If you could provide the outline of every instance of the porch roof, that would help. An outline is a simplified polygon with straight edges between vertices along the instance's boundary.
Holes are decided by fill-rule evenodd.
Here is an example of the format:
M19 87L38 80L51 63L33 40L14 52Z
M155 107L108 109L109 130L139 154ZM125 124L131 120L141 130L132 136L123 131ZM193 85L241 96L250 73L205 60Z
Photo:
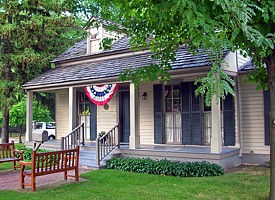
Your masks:
M151 57L152 53L150 52L139 54L134 54L126 56L107 59L99 61L92 61L88 62L57 67L46 72L23 85L23 89L42 88L52 87L56 85L56 84L64 86L73 84L77 85L77 82L93 82L96 80L105 80L109 78L113 78L113 80L117 80L118 77L121 72L127 69L133 69L149 65L156 62ZM209 52L203 52L201 48L195 56L185 48L180 48L176 53L176 61L171 64L173 70L197 67L210 66L211 62L209 56ZM227 53L229 52L224 52L224 57Z

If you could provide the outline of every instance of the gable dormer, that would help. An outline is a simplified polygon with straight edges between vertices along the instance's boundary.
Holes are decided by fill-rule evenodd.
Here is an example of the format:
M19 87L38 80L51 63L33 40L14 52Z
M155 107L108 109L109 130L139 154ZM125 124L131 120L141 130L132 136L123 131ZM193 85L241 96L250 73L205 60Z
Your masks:
M87 29L88 33L87 40L87 54L90 54L100 52L104 50L101 48L102 44L102 42L104 38L113 39L112 42L114 42L116 38L119 38L119 34L113 31L109 31L105 29L103 23L97 24L94 23L94 25L90 27L92 28Z

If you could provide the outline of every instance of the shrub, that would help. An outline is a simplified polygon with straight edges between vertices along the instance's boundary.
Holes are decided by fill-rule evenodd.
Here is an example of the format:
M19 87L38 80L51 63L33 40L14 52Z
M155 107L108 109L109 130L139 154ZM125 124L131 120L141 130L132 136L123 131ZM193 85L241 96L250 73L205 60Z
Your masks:
M26 160L31 160L32 158L32 149L24 146L23 147L19 147L15 149L22 150L23 150L23 159ZM36 152L47 152L49 151L44 149L40 149ZM15 155L18 156L19 158L19 155Z
M165 159L163 160L154 160L147 158L113 158L107 162L107 169L114 169L123 171L127 171L140 173L155 174L167 175L171 176L190 177L216 176L224 175L224 169L220 166L216 164L210 163L205 161L201 162L184 162L170 161Z

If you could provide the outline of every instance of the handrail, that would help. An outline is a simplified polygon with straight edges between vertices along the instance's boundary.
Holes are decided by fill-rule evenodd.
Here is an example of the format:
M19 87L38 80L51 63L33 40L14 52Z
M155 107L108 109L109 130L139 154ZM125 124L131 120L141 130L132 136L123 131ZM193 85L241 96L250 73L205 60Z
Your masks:
M84 145L84 123L83 123L77 127L70 132L67 136L63 137L61 137L61 150L67 149L71 149L74 148L79 145Z
M103 135L103 136L96 138L96 163L97 167L100 167L100 161L102 161L105 157L111 153L111 151L117 147L119 147L119 124L117 124L108 132Z

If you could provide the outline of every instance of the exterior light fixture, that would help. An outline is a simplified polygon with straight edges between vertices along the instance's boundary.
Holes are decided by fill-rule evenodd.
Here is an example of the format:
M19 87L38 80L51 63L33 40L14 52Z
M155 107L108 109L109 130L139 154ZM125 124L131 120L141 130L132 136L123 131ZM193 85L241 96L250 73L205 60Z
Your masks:
M145 92L143 92L142 97L143 100L146 100L147 98L147 93Z

